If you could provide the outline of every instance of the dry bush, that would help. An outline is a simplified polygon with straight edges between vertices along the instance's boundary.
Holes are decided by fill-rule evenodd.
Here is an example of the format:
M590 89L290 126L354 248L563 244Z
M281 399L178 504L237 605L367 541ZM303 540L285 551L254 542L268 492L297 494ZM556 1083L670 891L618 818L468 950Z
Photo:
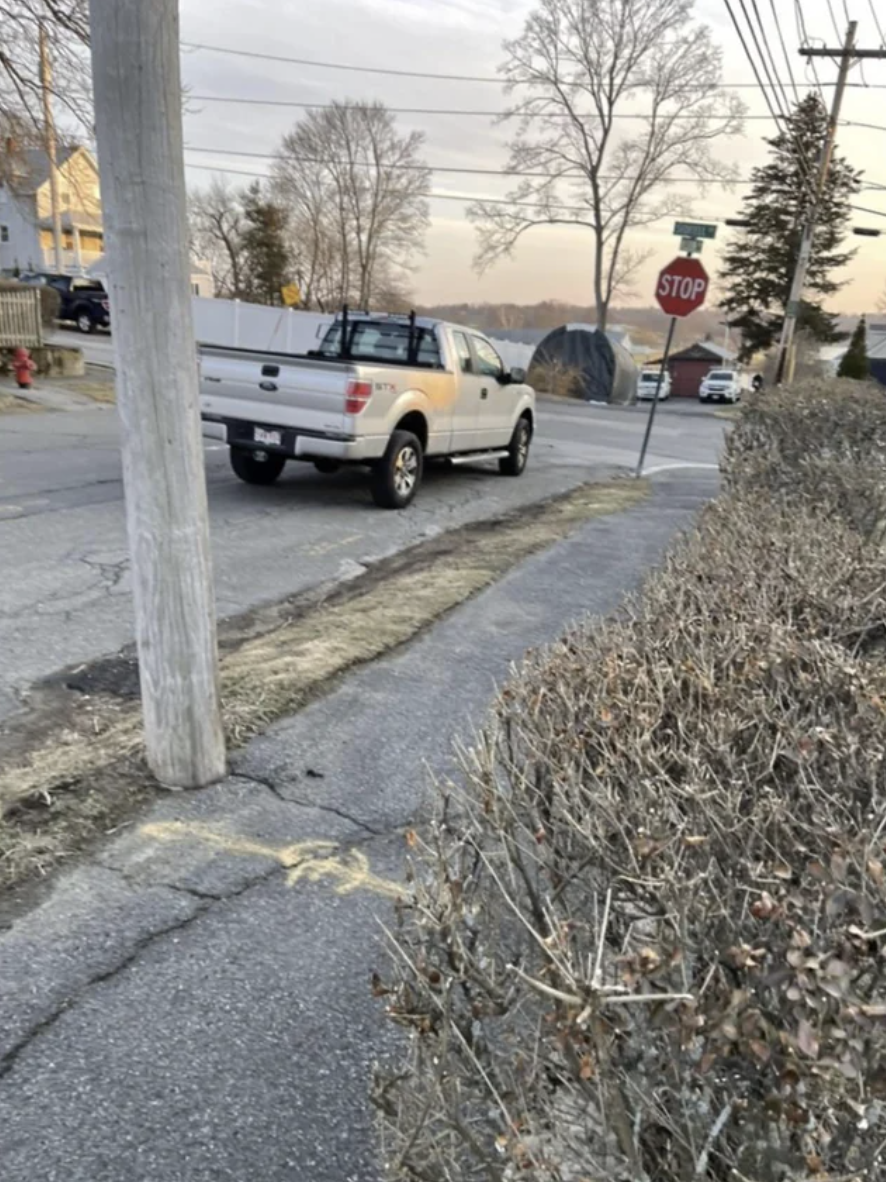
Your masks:
M443 788L438 818L415 848L413 898L400 913L387 1000L391 1017L411 1032L401 1070L375 1080L390 1177L435 1182L799 1182L884 1177L881 1155L886 1146L886 665L886 589L881 552L854 529L859 511L841 472L816 472L808 457L840 466L865 449L853 407L846 438L817 390L809 395L809 415L831 432L825 447L810 428L804 448L798 414L772 394L745 413L728 456L731 495L711 507L618 620L576 629L547 654L531 658L503 693L476 745L462 757L462 783ZM813 497L823 488L840 489L849 513L821 512Z
M558 397L581 399L583 386L583 377L580 368L566 365L562 360L548 356L540 362L532 364L526 381L538 391Z
M722 467L727 490L744 488L766 490L792 504L798 496L808 497L820 511L838 514L866 536L876 535L880 541L886 518L886 396L881 386L847 381L814 383L800 390L796 387L764 392L748 399L728 439Z

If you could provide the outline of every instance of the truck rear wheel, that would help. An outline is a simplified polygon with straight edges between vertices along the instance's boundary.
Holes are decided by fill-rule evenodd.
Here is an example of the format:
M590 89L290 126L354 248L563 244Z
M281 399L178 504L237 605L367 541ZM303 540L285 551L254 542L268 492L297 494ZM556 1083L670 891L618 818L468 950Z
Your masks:
M379 507L390 509L404 509L413 500L421 481L423 470L423 454L421 444L415 435L408 431L396 430L392 435L384 456L373 466L371 486L373 499Z
M269 485L275 482L283 471L286 461L286 457L278 454L232 447L230 451L230 460L233 471L244 482L255 485Z
M527 464L532 433L531 423L525 414L517 421L508 449L508 455L499 460L499 470L503 475L514 476L521 476Z
M78 330L82 333L89 334L93 332L95 327L93 319L91 315L88 311L79 311L76 316L76 322Z

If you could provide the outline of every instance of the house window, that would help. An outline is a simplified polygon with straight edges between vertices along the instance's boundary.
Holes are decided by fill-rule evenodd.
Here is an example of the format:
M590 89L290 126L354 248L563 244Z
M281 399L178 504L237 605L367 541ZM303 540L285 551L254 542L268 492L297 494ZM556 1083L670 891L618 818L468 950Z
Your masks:
M0 243L9 243L9 226L4 224L0 226Z

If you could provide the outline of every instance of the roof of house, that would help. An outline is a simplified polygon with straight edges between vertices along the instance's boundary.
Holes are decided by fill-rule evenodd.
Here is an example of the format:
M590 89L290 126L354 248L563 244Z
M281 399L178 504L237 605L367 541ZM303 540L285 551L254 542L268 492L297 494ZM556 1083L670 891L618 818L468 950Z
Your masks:
M18 153L25 166L25 180L29 187L36 191L48 180L50 171L49 158L45 150L41 148L24 148ZM80 145L59 145L56 154L56 163L58 167L63 166L74 154L80 150Z
M734 361L737 356L734 352L709 340L705 340L694 344L670 355L670 361L712 361L717 362Z

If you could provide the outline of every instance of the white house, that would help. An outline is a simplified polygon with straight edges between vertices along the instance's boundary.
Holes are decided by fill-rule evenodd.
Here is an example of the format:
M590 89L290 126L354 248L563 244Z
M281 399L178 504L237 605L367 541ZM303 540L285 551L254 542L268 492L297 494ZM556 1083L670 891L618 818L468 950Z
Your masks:
M19 148L8 140L0 190L0 273L10 274L20 270L56 270L51 213L49 158L41 148ZM86 148L79 146L59 146L57 153L58 183L61 216L64 270L70 273L81 273L101 256L104 244L98 171L95 159Z

